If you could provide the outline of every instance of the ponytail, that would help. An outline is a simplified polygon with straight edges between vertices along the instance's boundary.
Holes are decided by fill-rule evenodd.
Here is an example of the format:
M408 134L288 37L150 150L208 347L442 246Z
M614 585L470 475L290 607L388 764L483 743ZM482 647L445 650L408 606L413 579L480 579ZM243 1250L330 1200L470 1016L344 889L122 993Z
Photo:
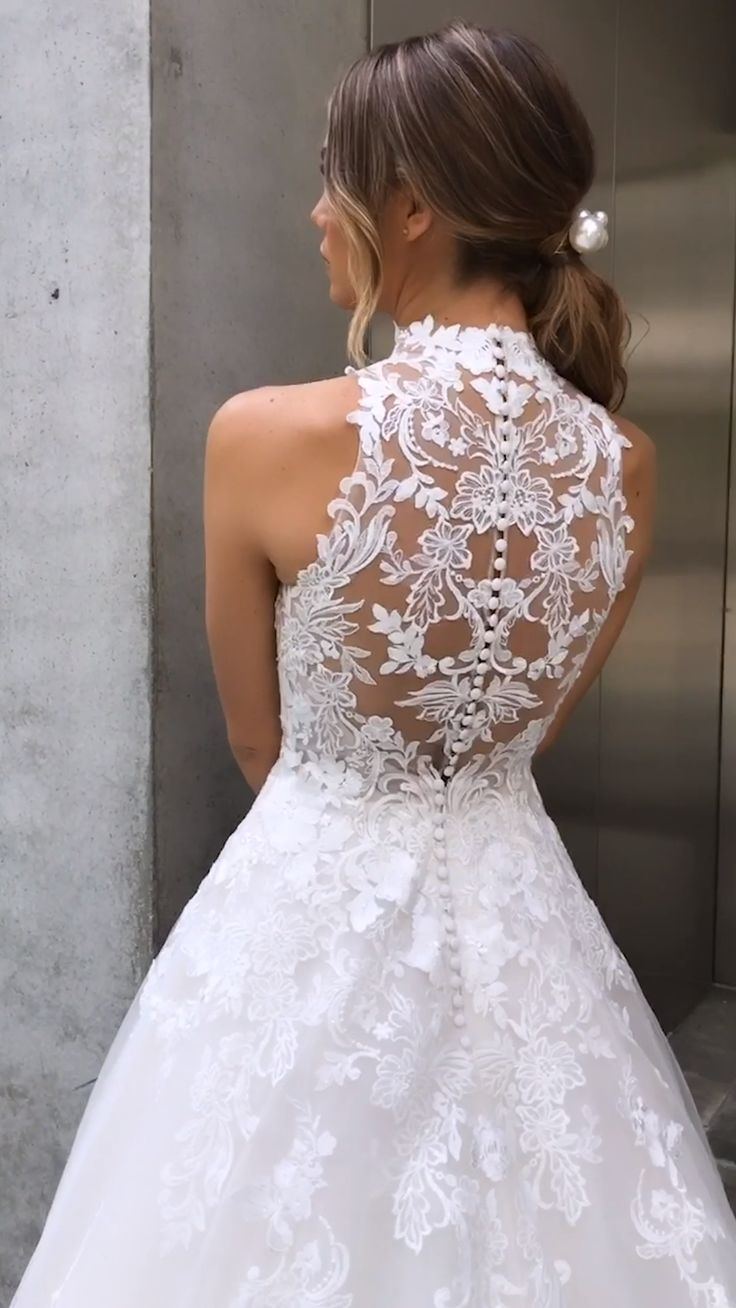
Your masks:
M576 252L570 251L563 256L543 263L532 283L525 287L522 294L531 332L541 353L557 372L596 402L613 411L620 407L626 393L627 377L622 354L630 336L630 324L621 300L612 285L592 270Z

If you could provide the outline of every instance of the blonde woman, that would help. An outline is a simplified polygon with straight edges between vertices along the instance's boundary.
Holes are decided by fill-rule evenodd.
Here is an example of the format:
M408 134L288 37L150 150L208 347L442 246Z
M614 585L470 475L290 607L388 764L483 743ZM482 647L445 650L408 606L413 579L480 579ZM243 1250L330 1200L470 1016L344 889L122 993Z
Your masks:
M590 129L559 73L528 40L457 24L435 34L378 49L356 63L332 95L323 157L324 191L314 211L333 300L351 312L351 370L339 379L237 395L216 414L209 432L205 492L208 635L230 743L257 798L182 914L124 1019L94 1087L43 1233L11 1308L597 1308L732 1308L736 1303L736 1227L691 1096L656 1018L574 869L533 783L532 767L603 666L629 612L650 546L655 462L650 440L616 412L624 394L625 315L616 294L585 262L606 241L606 216L582 210L595 173ZM392 316L397 330L390 358L366 364L364 333L377 309Z

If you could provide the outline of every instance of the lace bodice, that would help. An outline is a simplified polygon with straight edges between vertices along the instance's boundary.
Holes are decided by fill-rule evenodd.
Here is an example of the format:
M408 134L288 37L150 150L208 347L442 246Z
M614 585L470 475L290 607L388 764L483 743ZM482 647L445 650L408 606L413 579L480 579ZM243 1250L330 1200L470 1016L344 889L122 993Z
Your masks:
M513 765L526 764L579 672L625 578L629 519L622 490L622 448L629 444L608 413L558 376L540 354L530 334L505 327L437 326L431 318L398 329L391 356L356 372L361 402L349 418L359 431L356 465L327 509L334 525L318 539L318 556L277 598L277 622L284 754L295 764L345 765L359 787L392 790L417 771L448 779L460 768L499 778Z

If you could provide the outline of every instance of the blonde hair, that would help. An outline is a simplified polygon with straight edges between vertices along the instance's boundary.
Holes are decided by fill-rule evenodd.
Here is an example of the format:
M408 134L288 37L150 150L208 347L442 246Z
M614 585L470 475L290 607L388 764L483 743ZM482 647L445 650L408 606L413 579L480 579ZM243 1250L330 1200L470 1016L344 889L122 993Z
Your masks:
M457 239L457 275L460 282L492 276L520 295L538 347L556 370L597 402L616 409L627 388L623 352L630 325L614 287L590 269L566 239L570 225L595 176L594 144L588 122L558 69L534 43L523 37L456 22L434 33L379 47L353 63L330 98L324 160L325 190L348 244L348 270L356 299L347 345L353 362L365 362L365 333L379 302L382 282L382 251L378 224L392 188L403 185L446 222Z

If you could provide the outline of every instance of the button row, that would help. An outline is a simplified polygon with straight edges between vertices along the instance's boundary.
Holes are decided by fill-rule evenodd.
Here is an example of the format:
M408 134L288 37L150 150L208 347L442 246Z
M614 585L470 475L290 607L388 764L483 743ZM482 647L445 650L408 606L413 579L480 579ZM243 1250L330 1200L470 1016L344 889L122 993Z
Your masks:
M449 758L436 782L438 793L444 794L445 782L452 777L460 755L467 746L478 721L477 712L491 662L499 618L500 595L507 564L507 544L506 533L510 525L508 497L512 489L510 478L513 428L509 415L510 407L504 387L499 411L501 416L500 429L501 479L499 485L500 498L491 582L491 594L481 648L478 654L467 703L460 718L457 732L449 747ZM453 1022L462 1033L458 1039L462 1047L470 1048L473 1042L465 1029L467 1025L460 945L451 888L449 882L446 852L446 829L443 807L435 816L433 835L436 849L438 888L442 909L443 926L447 943ZM495 375L502 383L507 377L503 339L499 335L494 345Z
M472 1041L464 1029L466 1025L464 989L458 932L452 892L449 882L446 845L446 825L443 807L434 814L433 836L436 848L438 891L441 906L444 931L447 945L450 976L451 1008L454 1025L463 1032L458 1040L463 1048L470 1048Z
M477 710L492 658L492 647L495 642L499 616L499 596L506 570L508 542L505 535L510 523L507 497L512 489L509 475L511 468L512 433L508 397L503 394L499 410L501 415L500 431L501 479L499 488L501 498L494 546L495 556L492 567L491 597L488 603L488 615L469 695L469 701L460 718L458 732L450 747L451 757L443 771L445 778L451 777L459 755L465 748L478 719ZM494 346L494 373L501 380L506 378L505 352L502 340L499 336Z

